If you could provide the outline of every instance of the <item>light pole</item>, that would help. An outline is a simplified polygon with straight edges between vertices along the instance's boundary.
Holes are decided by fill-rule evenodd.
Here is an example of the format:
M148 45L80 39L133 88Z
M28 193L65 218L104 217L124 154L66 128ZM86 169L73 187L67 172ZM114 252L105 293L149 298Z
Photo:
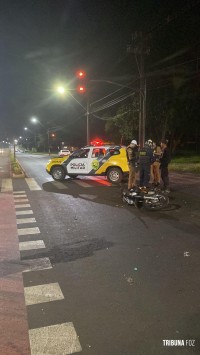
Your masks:
M90 116L90 106L89 99L89 95L87 92L86 107L85 107L72 95L70 91L73 91L69 89L67 91L70 96L83 108L86 113L86 140L88 145L90 141L89 118ZM62 95L62 96L66 94L66 90L64 86L58 86L56 90L56 92ZM85 93L85 87L82 85L81 84L78 88L78 92L81 94Z
M40 121L37 117L31 117L31 122L35 124L39 123L46 131L46 128ZM48 152L50 156L50 139L49 135L50 129L48 128L46 132L47 134L47 138L48 144L47 142L48 146ZM60 93L62 92L62 87L60 87L58 88Z

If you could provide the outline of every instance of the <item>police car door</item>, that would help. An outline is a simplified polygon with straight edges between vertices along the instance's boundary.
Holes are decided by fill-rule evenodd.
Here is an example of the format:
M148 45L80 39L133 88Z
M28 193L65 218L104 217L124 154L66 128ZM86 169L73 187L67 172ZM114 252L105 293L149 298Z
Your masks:
M75 152L70 156L66 162L66 164L67 172L70 174L76 174L78 175L83 174L87 174L88 172L88 157L90 150L89 148L84 148L86 149L81 149Z
M91 151L91 153L88 158L88 173L92 172L91 173L91 175L95 175L95 172L99 169L101 162L105 155L106 151L106 149L102 147L93 147Z

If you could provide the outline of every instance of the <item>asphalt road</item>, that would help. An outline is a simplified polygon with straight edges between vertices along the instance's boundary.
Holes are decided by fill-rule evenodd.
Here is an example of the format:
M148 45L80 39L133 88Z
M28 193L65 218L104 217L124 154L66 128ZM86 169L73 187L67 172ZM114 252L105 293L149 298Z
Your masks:
M79 178L74 180L68 179L62 183L53 181L45 170L45 165L49 157L23 154L18 154L18 158L28 177L35 179L42 190L29 190L25 179L14 179L13 184L14 191L22 190L26 192L36 223L23 225L23 227L39 227L40 235L21 236L21 241L42 239L47 247L43 249L21 251L21 260L26 261L30 259L49 258L54 268L23 273L24 287L54 283L58 283L64 297L54 301L27 305L29 329L33 329L71 322L76 330L81 347L75 352L84 355L160 355L170 354L177 355L200 354L200 300L199 293L200 279L199 275L200 265L199 182L188 174L181 184L182 176L173 173L172 191L170 198L170 206L163 212L150 212L138 210L131 206L124 205L121 198L121 186L113 186L102 179ZM166 346L165 340L184 340L184 346ZM185 340L195 340L195 346L188 345Z

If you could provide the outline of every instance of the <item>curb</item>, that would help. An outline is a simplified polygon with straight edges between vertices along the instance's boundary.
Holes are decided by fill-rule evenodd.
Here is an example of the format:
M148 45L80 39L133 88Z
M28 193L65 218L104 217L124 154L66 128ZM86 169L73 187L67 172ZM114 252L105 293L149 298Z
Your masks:
M19 174L12 173L12 177L15 178L25 178L26 176L26 174L24 170L17 159L16 160L17 162L20 167L20 168L22 172L23 173Z

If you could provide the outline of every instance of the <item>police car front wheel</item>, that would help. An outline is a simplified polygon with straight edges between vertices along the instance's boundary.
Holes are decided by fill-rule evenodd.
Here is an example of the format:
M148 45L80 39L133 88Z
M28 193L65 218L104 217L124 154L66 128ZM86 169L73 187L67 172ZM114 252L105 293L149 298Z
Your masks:
M114 183L120 183L122 181L123 175L121 169L116 167L115 169L114 167L109 169L108 168L107 174L107 178L109 182Z
M54 180L57 181L61 181L65 179L65 173L63 167L57 166L58 167L53 167L52 170L51 174Z

